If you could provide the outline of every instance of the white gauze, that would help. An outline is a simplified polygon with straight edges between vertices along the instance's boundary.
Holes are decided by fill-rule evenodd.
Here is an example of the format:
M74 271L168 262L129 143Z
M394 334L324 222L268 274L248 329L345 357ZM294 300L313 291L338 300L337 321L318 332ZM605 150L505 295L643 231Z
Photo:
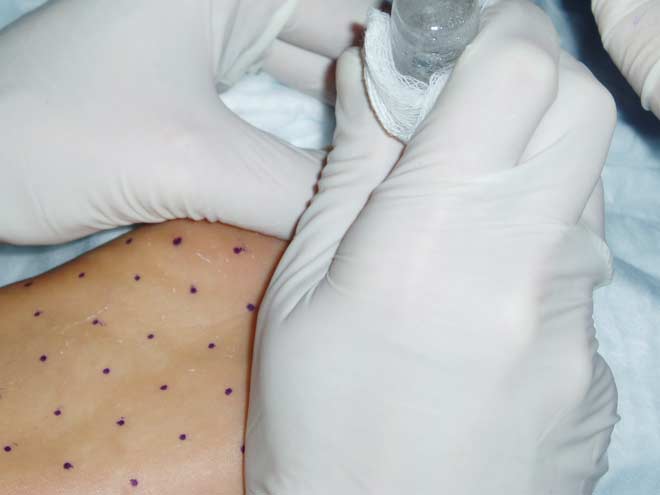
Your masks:
M364 78L371 105L383 128L390 134L405 143L409 141L415 131L431 109L451 74L451 67L432 74L428 84L397 72L392 52L389 15L376 9L369 9L363 54L365 62ZM481 9L495 2L491 0L481 0Z

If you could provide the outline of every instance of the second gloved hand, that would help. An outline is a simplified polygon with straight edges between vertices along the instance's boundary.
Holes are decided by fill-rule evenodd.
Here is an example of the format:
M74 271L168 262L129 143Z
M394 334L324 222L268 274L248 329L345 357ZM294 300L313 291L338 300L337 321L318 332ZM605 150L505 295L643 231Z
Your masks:
M644 108L653 111L660 119L660 2L656 0L592 0L591 4L604 46L618 67L640 97Z
M299 11L295 0L222 0L200 1L164 0L54 0L0 32L0 242L34 244L62 242L115 226L180 218L217 220L287 239L312 194L325 153L295 149L239 119L217 99L216 85L229 86L264 57L270 48L268 66L277 72L285 72L282 50L303 54L306 64L288 78L292 84L315 81L348 36L337 28L319 41L309 34L299 40L294 35L305 26L305 11ZM334 11L335 27L349 24L360 8ZM280 40L272 43L283 29L299 46ZM326 51L318 54L304 46L315 43ZM358 2L365 12L369 2Z
M589 494L607 468L606 450L616 415L616 391L609 368L598 354L592 318L592 291L611 277L610 255L603 241L601 171L616 120L612 98L583 66L561 51L551 21L537 8L525 0L504 0L485 11L481 32L463 54L440 98L405 150L383 132L370 111L361 81L361 62L356 52L349 52L339 61L336 141L316 194L274 276L259 313L247 429L246 478L248 495L391 495L444 493L455 495Z

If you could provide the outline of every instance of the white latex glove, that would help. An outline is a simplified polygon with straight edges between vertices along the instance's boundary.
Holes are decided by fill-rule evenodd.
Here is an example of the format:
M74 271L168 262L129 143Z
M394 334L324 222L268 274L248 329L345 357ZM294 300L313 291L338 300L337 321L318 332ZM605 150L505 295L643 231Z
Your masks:
M298 0L297 7L292 17L266 55L263 68L283 83L334 105L336 95L334 86L335 78L334 68L336 59L345 48L361 40L363 25L368 9L383 3L379 0Z
M327 63L350 41L350 20L364 17L372 0L355 2L361 9L334 10L335 35L318 40L305 33L304 15L293 0L220 0L200 1L164 0L53 0L0 33L0 241L22 244L62 242L104 229L139 222L155 222L182 217L220 221L282 237L288 237L312 194L325 153L298 150L248 125L225 107L217 97L216 86L229 86L248 70L258 65L279 32L302 39L298 47L280 39L268 54L270 67L286 74L286 61L277 56L281 48L298 50L311 63L298 69L288 82L318 80ZM322 54L309 49L309 45L326 47ZM337 27L345 23L345 33Z
M275 273L259 313L247 430L246 481L249 495L387 495L444 493L454 495L587 495L607 468L606 451L616 416L616 390L609 368L597 352L592 316L592 290L611 278L611 258L603 237L602 191L599 178L615 124L615 108L611 96L582 65L560 50L552 24L538 8L525 0L504 0L486 11L480 33L461 58L435 107L398 160L401 146L382 131L369 109L361 82L361 64L355 50L339 59L336 144L319 183L319 191L301 219L295 235Z
M660 119L660 0L592 0L592 9L605 47L615 63L640 97L644 108L653 111Z

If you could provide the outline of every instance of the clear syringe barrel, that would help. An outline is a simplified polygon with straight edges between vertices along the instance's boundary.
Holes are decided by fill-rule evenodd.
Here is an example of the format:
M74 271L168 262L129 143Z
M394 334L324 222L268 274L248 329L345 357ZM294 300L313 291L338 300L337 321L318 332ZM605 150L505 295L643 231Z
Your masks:
M392 50L395 66L401 74L413 77L423 82L428 83L433 73L450 69L463 51L476 35L479 27L479 0L393 0L391 17L391 36Z

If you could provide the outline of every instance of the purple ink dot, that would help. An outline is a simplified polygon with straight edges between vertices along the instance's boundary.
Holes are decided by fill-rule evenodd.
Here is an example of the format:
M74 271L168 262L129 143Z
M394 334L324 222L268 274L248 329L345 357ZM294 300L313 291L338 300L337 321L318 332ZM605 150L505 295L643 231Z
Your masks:
M69 470L73 468L74 467L72 463L68 462L66 462L63 464L63 468L66 470Z
M41 355L39 359L40 359L41 362L45 362L48 359L46 355Z
M243 444L240 449L241 451L241 453L245 453L245 447Z
M234 247L233 250L234 254L238 254L237 255L245 251L245 248L241 247Z
M172 240L173 245L178 246L182 243L182 237L177 237Z
M119 426L124 426L125 422L124 418L123 417L121 418L115 423Z
M250 303L251 304L247 304L246 309L251 312L255 311L256 307L254 304Z
M130 482L131 486L135 487L138 486L139 482L137 479L131 479Z
M53 412L53 414L56 416L60 416L62 413L60 409L58 409Z
M35 317L38 317L43 313L39 310L38 310L33 313L34 318Z
M155 336L152 332L151 334L148 334L147 338L150 339L150 340L155 338Z
M179 440L184 441L187 439L187 435L185 434L180 434L179 436Z
M195 294L199 291L198 290L193 284L190 288L190 292L191 294Z
M6 452L10 452L12 451L12 447L8 445L4 447L4 451Z
M228 396L232 394L233 392L232 388L227 388L226 390L225 388L224 394Z
M169 390L168 389L168 385L164 384L165 385L160 386L160 390L163 391Z
M94 319L92 322L93 325L98 325L100 324L100 320L98 319Z
M133 242L133 238L128 238L127 240L126 238L125 244L128 245L129 245Z
M208 344L208 348L210 349L214 349L216 346L216 344L212 342Z
M78 274L78 278L84 278L85 276L85 272L81 272Z
M24 283L24 287L29 287L34 283L31 281Z
M103 374L107 375L108 374L111 372L110 368L105 368L102 370Z
M134 280L136 281L140 281L141 277L139 274L137 274L134 276Z

